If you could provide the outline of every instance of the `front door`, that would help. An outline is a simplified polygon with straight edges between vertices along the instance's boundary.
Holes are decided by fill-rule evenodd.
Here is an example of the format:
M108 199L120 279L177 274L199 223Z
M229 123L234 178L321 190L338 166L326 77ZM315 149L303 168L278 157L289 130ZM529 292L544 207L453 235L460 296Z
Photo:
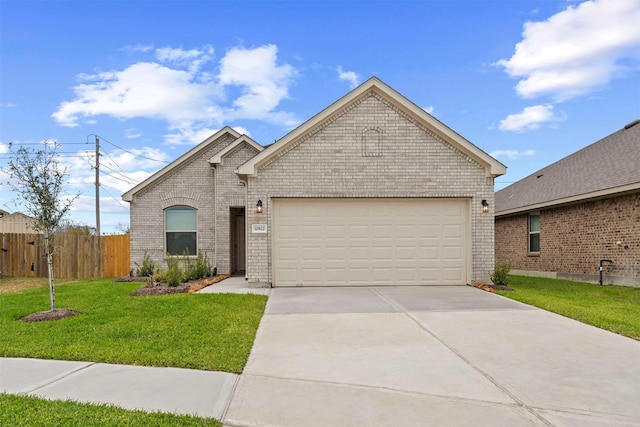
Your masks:
M234 274L244 274L246 267L245 222L245 212L244 208L230 208L230 251L231 273Z

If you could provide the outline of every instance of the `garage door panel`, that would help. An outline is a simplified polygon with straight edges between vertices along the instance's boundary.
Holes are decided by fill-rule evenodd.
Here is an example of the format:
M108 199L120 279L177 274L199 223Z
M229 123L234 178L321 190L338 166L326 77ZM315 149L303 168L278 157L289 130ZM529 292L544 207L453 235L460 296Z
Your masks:
M328 239L336 238L337 239L344 239L344 237L347 233L347 227L344 225L334 225L330 224L325 227L325 237Z
M445 284L447 284L451 282L457 282L463 278L463 273L462 269L458 268L444 268L443 270L444 274L443 278L445 282Z
M370 258L378 262L389 263L393 261L392 254L391 256L392 251L392 247L389 245L388 247L388 242L384 242L387 243L383 246L375 246L371 248L370 253Z
M457 261L462 259L463 255L461 246L444 246L442 249L442 259L447 260L453 260Z
M469 250L468 201L463 199L273 199L273 252L274 286L318 285L327 286L434 284L465 284Z
M333 262L334 261L342 261L346 260L348 248L344 247L326 247L324 252L326 260Z
M396 226L395 232L395 236L398 238L411 238L415 237L416 233L416 225L412 224L400 224ZM413 218L407 218L407 220L411 219Z
M443 230L443 237L446 238L462 238L463 234L463 229L461 225L444 225Z
M417 258L416 254L417 250L418 249L414 246L404 246L400 247L396 247L396 259L399 260L411 260L412 262L416 260Z
M353 246L349 248L348 253L348 259L352 261L363 260L367 260L369 257L369 248L367 247Z
M438 237L440 233L440 227L434 225L430 226L420 225L416 227L416 236L422 239L433 239Z
M363 239L367 239L368 237L368 230L369 230L367 226L362 224L352 224L348 226L348 236L353 239L361 238Z

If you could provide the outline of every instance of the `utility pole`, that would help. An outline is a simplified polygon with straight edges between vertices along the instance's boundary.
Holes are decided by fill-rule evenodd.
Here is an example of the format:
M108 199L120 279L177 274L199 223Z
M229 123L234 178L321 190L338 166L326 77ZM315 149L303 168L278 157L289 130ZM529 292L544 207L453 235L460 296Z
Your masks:
M99 236L101 235L100 226L100 206L99 177L99 173L100 159L99 161L100 151L99 139L96 135L95 139L96 149L96 163L95 170L96 174L95 183L95 199L96 209L95 207L96 213L96 235Z

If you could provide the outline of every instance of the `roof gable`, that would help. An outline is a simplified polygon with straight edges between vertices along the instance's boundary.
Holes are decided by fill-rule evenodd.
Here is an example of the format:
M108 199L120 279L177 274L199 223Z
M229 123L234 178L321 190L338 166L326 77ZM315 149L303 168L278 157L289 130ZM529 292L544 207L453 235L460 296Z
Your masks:
M368 80L292 131L241 166L236 173L240 175L255 176L260 166L287 149L299 139L312 132L335 115L372 91L392 104L401 111L414 119L438 136L480 164L485 168L487 176L498 176L506 173L506 167L501 163L458 134L438 120L400 94L376 77L372 77Z
M633 125L631 123L622 129L540 170L497 192L495 196L496 215L505 215L594 198L640 189L640 124Z
M242 135L233 142L210 158L209 161L210 164L223 164L223 158L230 152L237 147L242 144L246 144L258 150L259 152L265 150L262 146L246 135Z
M241 135L236 131L228 126L226 126L212 135L163 168L158 171L122 195L122 199L125 201L132 202L134 195L163 178L184 164L188 162L204 150L211 144L226 134L229 134L237 140Z

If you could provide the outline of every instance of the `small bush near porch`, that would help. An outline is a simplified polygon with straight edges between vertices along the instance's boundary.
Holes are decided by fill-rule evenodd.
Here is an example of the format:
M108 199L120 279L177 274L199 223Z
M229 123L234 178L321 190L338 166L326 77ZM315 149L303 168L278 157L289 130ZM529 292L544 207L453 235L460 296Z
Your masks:
M640 340L640 288L617 286L606 286L562 280L520 276L509 276L509 285L516 291L497 291L500 295L556 313L606 330Z
M112 279L81 280L63 284L56 288L58 306L79 310L82 314L64 320L24 323L19 320L28 314L48 309L48 289L45 283L35 289L28 289L18 293L0 293L0 328L2 335L0 342L0 356L83 361L152 366L166 366L240 373L247 361L266 302L266 296L226 294L182 294L146 297L130 297L130 292L139 287L141 283L114 283ZM0 287L9 286L7 278L1 278Z

